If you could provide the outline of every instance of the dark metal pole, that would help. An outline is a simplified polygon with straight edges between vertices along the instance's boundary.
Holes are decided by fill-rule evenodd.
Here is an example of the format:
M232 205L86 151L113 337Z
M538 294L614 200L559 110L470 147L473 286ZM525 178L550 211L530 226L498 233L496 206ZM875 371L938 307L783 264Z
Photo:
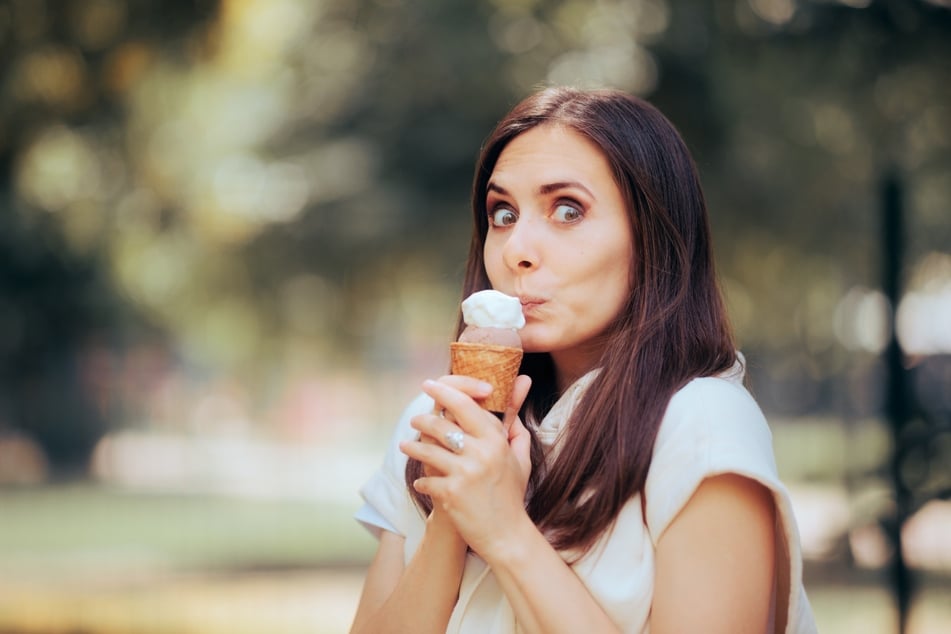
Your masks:
M887 419L891 429L893 444L889 472L893 487L895 504L894 513L886 522L886 530L894 548L889 573L896 600L899 634L905 634L914 582L905 561L901 539L901 531L911 511L912 493L902 473L902 467L906 452L904 430L909 417L907 374L895 327L895 318L901 291L901 275L904 245L904 227L902 189L898 174L893 171L885 175L882 188L883 218L882 228L883 270L883 290L890 303L890 335L884 358L887 376L885 405Z

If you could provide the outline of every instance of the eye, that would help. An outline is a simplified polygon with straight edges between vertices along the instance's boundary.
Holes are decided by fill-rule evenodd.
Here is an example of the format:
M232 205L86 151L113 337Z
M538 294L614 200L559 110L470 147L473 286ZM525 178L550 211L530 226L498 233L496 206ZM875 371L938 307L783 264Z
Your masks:
M517 221L518 215L512 210L505 207L498 207L489 213L489 224L495 227L501 227L513 224Z
M557 221L565 223L572 223L578 221L583 217L583 213L580 209L579 206L573 203L561 202L555 208L553 215Z

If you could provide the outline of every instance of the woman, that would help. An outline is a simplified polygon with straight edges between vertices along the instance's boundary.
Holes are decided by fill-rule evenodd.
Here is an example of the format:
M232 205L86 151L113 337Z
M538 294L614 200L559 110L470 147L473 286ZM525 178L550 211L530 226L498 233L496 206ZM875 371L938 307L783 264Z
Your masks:
M735 348L715 276L705 204L693 161L674 127L649 103L619 92L551 88L527 98L500 122L485 144L475 174L472 203L475 223L463 293L492 288L520 298L527 325L520 331L525 355L510 406L501 421L478 405L491 388L470 377L450 376L423 383L423 393L405 412L383 466L361 491L367 503L357 516L380 537L379 549L369 569L352 632L570 632L810 632L816 630L802 586L798 537L787 493L776 475L768 426L742 383L742 360ZM465 434L461 449L453 440L453 431Z

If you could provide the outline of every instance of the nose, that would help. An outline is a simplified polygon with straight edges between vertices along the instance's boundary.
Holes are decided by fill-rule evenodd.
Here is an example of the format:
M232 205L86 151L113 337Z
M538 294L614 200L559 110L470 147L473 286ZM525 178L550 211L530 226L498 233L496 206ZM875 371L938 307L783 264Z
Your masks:
M526 272L537 268L540 262L538 244L538 229L530 218L526 218L527 214L523 214L522 218L511 227L503 248L503 261L508 268L513 271L522 271Z

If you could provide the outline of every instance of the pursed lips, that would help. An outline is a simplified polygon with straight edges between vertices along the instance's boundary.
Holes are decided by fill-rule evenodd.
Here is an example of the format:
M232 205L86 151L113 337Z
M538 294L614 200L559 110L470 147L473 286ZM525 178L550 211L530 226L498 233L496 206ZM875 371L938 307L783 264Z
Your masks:
M532 296L519 295L519 299L522 305L523 313L528 313L537 309L547 302L547 300L543 298Z

